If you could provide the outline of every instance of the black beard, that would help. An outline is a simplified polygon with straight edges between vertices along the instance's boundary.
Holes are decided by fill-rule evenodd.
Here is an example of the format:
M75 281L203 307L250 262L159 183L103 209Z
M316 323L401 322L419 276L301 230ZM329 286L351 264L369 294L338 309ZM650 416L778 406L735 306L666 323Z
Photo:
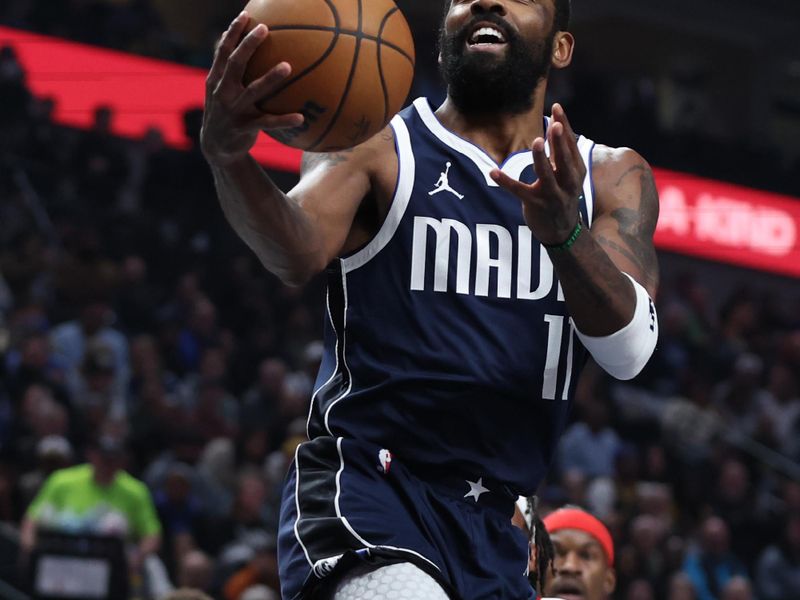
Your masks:
M474 16L471 22L457 32L447 34L442 27L440 42L441 60L439 66L440 72L448 87L448 94L457 108L465 114L481 115L496 114L518 114L526 112L533 107L535 89L539 82L548 75L555 31L542 42L527 43L498 16L493 13ZM507 45L506 57L501 57L485 52L467 52L467 40L477 22L492 22L504 33Z

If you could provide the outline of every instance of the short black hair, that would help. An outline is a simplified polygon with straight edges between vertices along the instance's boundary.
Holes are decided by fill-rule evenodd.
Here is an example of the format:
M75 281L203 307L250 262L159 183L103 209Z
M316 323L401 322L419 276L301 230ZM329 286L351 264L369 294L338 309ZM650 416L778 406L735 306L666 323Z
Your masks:
M558 31L567 31L569 27L571 15L571 0L554 0L556 12L554 20L555 29Z

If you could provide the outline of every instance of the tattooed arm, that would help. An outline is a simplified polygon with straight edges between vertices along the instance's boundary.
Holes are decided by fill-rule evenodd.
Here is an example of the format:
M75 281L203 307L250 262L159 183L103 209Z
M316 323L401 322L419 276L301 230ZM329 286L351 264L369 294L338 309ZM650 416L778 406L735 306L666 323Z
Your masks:
M570 252L550 252L551 257L563 287L567 304L578 328L587 335L598 336L609 335L626 325L633 318L634 292L630 282L621 272L627 273L641 284L651 296L655 297L659 275L653 237L658 216L658 196L650 167L642 157L630 149L614 149L597 145L594 152L593 173L595 192L595 207L590 235L581 235Z
M281 191L250 155L222 164L210 161L220 203L226 217L237 233L257 255L265 267L289 285L301 285L320 272L337 256L352 249L374 233L366 231L357 217L364 203L375 199L373 186L380 182L376 173L379 156L382 160L382 170L390 163L386 151L394 155L393 145L389 146L386 131L354 149L333 153L304 155L300 183L288 193Z

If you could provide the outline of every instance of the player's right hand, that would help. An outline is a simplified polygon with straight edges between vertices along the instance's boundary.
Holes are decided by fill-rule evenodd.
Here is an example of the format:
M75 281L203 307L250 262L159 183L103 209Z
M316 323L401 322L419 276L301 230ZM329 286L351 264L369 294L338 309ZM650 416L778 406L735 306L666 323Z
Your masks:
M254 144L260 130L278 129L296 127L303 123L304 117L298 113L279 115L266 114L255 105L257 101L275 91L291 72L291 66L285 62L279 63L268 72L245 87L243 81L245 69L255 51L268 35L267 27L261 23L243 37L249 18L243 11L231 24L220 40L206 82L205 108L201 133L201 149L209 163L224 164L233 162L247 155Z

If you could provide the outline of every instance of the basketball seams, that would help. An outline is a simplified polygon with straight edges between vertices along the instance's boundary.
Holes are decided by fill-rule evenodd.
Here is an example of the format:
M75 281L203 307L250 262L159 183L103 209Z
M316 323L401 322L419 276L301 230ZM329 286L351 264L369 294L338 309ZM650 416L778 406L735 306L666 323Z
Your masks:
M334 34L329 46L321 56L309 66L295 76L286 81L280 88L267 96L259 100L259 104L266 102L273 99L283 92L293 84L301 80L310 74L326 60L334 51L339 40L340 35L337 30L331 30Z
M263 110L283 112L296 110L295 104L305 103L301 112L307 114L303 126L290 130L286 136L272 135L280 141L309 151L326 152L349 147L372 135L377 124L384 125L392 115L396 103L415 67L415 54L401 10L390 2L366 0L316 0L316 14L290 11L281 22L269 27L270 32L275 34L275 47L265 49L258 69L266 69L281 57L293 65L296 60L298 69L268 95L259 99L256 104ZM329 68L335 76L332 80L324 74ZM323 2L329 11L327 15L321 9ZM374 42L375 48L370 47L365 42ZM411 70L404 66L406 60ZM387 53L384 48L394 50Z
M392 7L384 16L380 24L377 37L376 48L376 57L379 75L384 101L384 109L383 122L388 121L389 111L389 96L383 68L381 51L382 41L382 34L390 17L399 10L397 7Z
M363 11L362 0L358 0L358 29L355 36L356 40L354 53L349 75L337 108L333 116L320 136L309 146L308 151L315 151L318 146L322 143L336 124L348 98L358 64L358 60L363 36L362 29Z
M401 47L394 43L362 32L342 29L337 27L310 25L298 25L290 24L270 27L270 31L282 31L286 30L309 31L324 31L333 32L338 31L340 36L347 36L354 37L358 40L367 40L375 42L380 42L380 44L395 51L411 63L412 67L416 64L414 58Z

